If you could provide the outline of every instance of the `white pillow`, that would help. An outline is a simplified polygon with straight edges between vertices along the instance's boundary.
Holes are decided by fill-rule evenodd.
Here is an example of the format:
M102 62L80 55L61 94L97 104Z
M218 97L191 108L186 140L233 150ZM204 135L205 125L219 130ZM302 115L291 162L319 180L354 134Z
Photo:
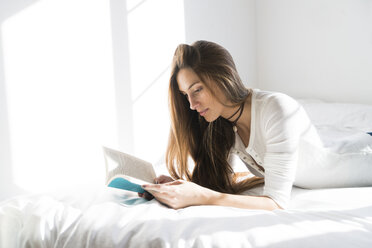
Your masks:
M327 126L336 127L340 129L349 130L347 129L358 130L368 132L372 132L372 105L362 104L336 103L326 102L318 100L298 99L299 103L303 106L305 110L308 114L315 126L322 127Z
M303 142L300 145L300 156L295 185L300 187L309 188L340 187L349 187L372 186L372 136L366 133L372 131L372 105L337 103L331 103L318 100L299 100L308 114L315 126L325 147L319 147Z
M317 131L323 142L324 146L330 150L331 152L343 154L346 153L367 153L371 152L372 148L372 136L363 131L355 130L341 130L336 127L332 128L333 127L317 127Z

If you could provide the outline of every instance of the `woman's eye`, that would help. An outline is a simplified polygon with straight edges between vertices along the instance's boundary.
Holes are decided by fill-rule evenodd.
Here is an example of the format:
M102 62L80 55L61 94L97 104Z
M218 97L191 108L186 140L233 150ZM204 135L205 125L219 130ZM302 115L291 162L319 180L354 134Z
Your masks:
M195 93L199 93L202 89L202 87L197 89L193 92Z

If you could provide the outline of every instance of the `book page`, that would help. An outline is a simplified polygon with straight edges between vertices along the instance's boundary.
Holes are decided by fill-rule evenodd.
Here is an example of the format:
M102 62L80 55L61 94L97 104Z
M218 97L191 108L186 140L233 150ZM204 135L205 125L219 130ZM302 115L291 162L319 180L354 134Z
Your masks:
M151 163L145 161L128 154L118 151L105 147L103 147L104 151L106 167L106 183L108 183L110 179L117 175L121 174L144 181L144 182L153 183L156 176L156 174Z

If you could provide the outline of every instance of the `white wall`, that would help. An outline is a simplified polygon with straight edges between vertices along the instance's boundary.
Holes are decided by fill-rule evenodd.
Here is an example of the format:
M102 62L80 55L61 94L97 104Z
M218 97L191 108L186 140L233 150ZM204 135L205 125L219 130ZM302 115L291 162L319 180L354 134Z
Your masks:
M189 44L197 40L208 40L213 41L223 46L232 54L239 73L244 83L249 87L256 87L257 78L256 57L256 36L255 31L256 27L255 22L256 15L255 10L255 0L202 0L184 0L185 10L185 24L186 40Z
M113 27L115 70L117 90L117 115L119 119L119 149L140 157L155 164L163 162L163 155L166 148L169 126L167 93L171 62L174 50L179 43L185 42L183 0L136 1L132 0L125 1L119 0L111 0L112 4L111 8L114 15L112 23Z
M330 101L372 103L372 0L259 0L256 1L257 31L257 67L258 87L262 89L284 92L296 97L309 98L318 98Z

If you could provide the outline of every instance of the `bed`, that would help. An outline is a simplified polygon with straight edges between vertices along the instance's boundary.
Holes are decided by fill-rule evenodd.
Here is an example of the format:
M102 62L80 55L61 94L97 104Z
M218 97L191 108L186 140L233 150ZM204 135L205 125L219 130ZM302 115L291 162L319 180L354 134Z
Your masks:
M211 206L194 206L178 210L169 209L155 200L147 201L130 192L98 185L93 187L74 189L40 194L16 196L0 203L0 247L187 247L372 247L372 136L368 133L372 132L372 105L331 103L315 100L299 100L316 126L329 152L342 155L341 166L335 165L336 177L329 180L329 187L312 189L293 187L290 207L286 210L265 211L261 210L248 210L229 207ZM343 177L352 176L351 184L342 184ZM262 188L256 188L247 193L256 194ZM315 175L316 180L327 180Z

